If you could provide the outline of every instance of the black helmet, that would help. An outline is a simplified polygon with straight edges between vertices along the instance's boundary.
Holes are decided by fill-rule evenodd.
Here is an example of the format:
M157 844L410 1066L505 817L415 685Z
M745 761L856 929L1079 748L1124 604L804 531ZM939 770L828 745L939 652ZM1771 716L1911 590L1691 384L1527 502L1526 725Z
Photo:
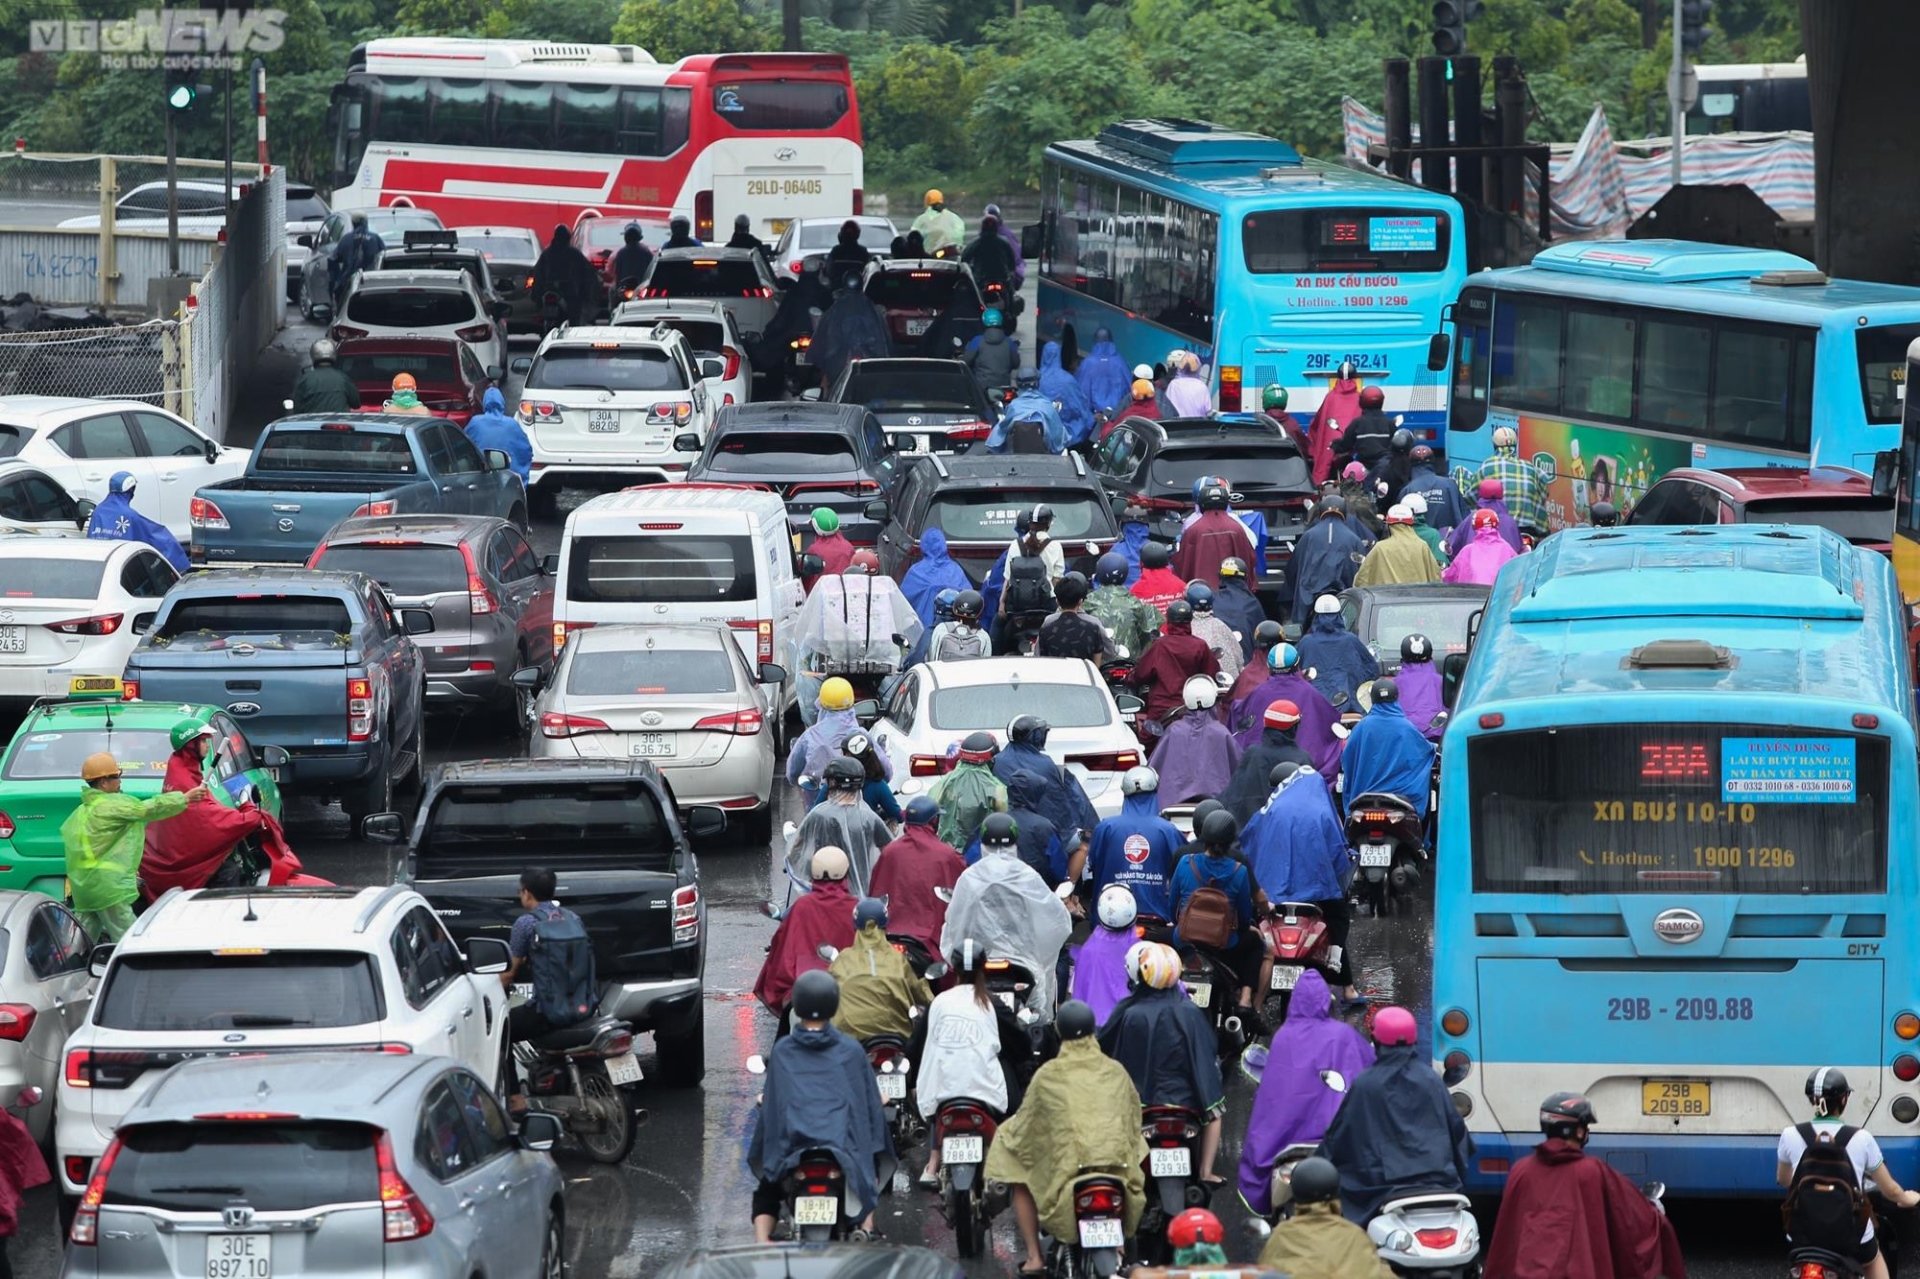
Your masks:
M1809 1074L1805 1090L1809 1101L1815 1105L1816 1113L1824 1117L1835 1117L1843 1113L1851 1091L1847 1078L1839 1067L1821 1067Z
M1040 529L1045 529L1049 528L1054 518L1054 511L1050 506L1043 504L1036 504L1028 513L1031 526Z
M1230 812L1220 811L1208 814L1198 829L1202 842L1208 850L1223 852L1231 848L1239 833L1238 824Z
M1090 587L1085 575L1075 571L1066 574L1055 583L1054 588L1056 601L1060 606L1068 608L1077 606L1082 603L1090 592Z
M912 826L931 826L936 825L941 815L938 803L927 795L915 795L905 806L903 812L904 824Z
M888 922L888 901L883 897L863 897L857 902L853 915L854 925L857 932L870 923L877 924L884 932Z
M986 947L975 939L968 937L961 940L948 954L949 966L954 973L970 975L982 967L988 958Z
M1595 502L1590 509L1590 519L1593 527L1608 528L1617 526L1619 519L1618 511L1610 502Z
M1195 581L1188 584L1184 596L1185 600L1197 613L1212 613L1214 605L1214 592L1211 586L1202 581Z
M1253 639L1256 647L1268 649L1284 640L1284 631L1280 622L1266 620L1259 623L1255 630Z
M1168 624L1191 625L1194 617L1194 607L1184 599L1177 599L1167 606L1165 617Z
M985 755L990 758L998 753L998 743L990 732L981 730L971 733L962 740L960 749L963 754Z
M1010 742L1026 743L1038 748L1043 748L1050 728L1049 722L1039 716L1024 714L1015 718L1009 726L1008 733Z
M1130 572L1130 565L1124 556L1114 552L1108 552L1100 557L1096 564L1095 570L1096 580L1103 585L1124 585Z
M1282 761L1274 766L1269 775L1269 784L1276 787L1289 780L1299 771L1300 765L1292 761Z
M1433 658L1432 642L1422 633L1413 633L1403 638L1400 647L1402 663L1412 663L1431 662Z
M1055 1023L1057 1032L1063 1041L1083 1039L1093 1035L1097 1027L1096 1018L1091 1008L1083 1001L1075 999L1067 1001L1059 1007Z
M866 770L859 762L845 756L840 756L829 761L823 769L823 777L830 790L862 790L866 782Z
M1556 1092L1548 1097L1541 1105L1539 1120L1541 1129L1546 1136L1567 1139L1576 1138L1580 1129L1593 1127L1596 1117L1590 1102L1582 1095L1569 1092Z
M1143 568L1167 568L1171 560L1171 550L1165 543L1149 541L1141 548L1140 557Z
M1289 1181L1293 1202L1301 1204L1312 1204L1326 1202L1336 1199L1339 1193L1339 1175L1334 1165L1325 1158L1314 1156L1302 1160L1294 1166Z
M980 828L979 837L983 850L989 848L1007 848L1016 846L1018 839L1018 825L1010 815L1003 813L992 813L984 820Z
M1211 483L1202 489L1198 504L1202 511L1223 511L1229 508L1230 495L1226 487L1219 483Z
M959 593L953 604L953 614L956 619L970 622L975 621L981 616L984 605L983 595L975 590L967 590Z
M808 1021L830 1020L837 1012L840 1002L840 992L837 980L825 970L815 969L802 974L793 984L790 1001L790 1011L794 1019Z
M1320 498L1314 509L1313 515L1316 519L1329 512L1344 515L1346 511L1346 503L1344 497L1337 493L1330 493Z
M1415 438L1411 430L1403 428L1395 430L1390 438L1390 447L1392 451L1400 453L1410 452L1415 443Z
M623 238L627 244L639 244L643 238L643 228L636 222L629 222L624 229Z
M1190 815L1191 829L1197 832L1201 830L1207 817L1214 813L1228 811L1225 804L1215 798L1208 798L1195 805Z
M1371 685L1371 702L1376 705L1383 704L1391 704L1398 701L1398 691L1396 682L1390 678L1381 677L1373 681Z

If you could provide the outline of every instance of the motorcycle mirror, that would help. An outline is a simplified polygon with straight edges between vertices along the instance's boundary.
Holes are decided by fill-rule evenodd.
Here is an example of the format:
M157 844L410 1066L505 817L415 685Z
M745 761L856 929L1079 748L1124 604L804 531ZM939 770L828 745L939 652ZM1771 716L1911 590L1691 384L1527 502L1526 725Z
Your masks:
M762 914L770 919L777 920L780 918L780 911L773 902L769 900L761 903L759 908Z
M1129 649L1126 645L1115 644L1115 651L1118 657L1122 659L1130 658L1131 654Z
M923 974L923 978L928 982L936 982L945 977L949 971L948 965L940 962L936 962L928 967Z
M1347 1081L1341 1072L1329 1069L1320 1072L1320 1077L1324 1085L1331 1091L1344 1094L1347 1090Z
M1661 1202L1667 1189L1666 1183L1658 1181L1651 1181L1644 1184L1641 1188L1643 1195L1650 1201L1657 1204Z
M747 1058L745 1065L748 1072L757 1075L764 1075L766 1071L766 1064L763 1057L755 1053Z
M933 890L936 897L943 902L951 903L953 899L953 894L951 889L945 886L936 886Z
M1338 738L1344 740L1349 736L1350 731L1346 725L1342 723L1336 722L1330 726L1331 732Z
M1063 901L1070 900L1074 895L1074 886L1069 882L1062 882L1055 888L1055 896Z
M1264 1241L1272 1234L1272 1227L1263 1217L1253 1216L1248 1219L1245 1228L1248 1234L1256 1241Z
M822 944L815 950L818 956L829 963L834 962L839 952L838 948L828 944Z

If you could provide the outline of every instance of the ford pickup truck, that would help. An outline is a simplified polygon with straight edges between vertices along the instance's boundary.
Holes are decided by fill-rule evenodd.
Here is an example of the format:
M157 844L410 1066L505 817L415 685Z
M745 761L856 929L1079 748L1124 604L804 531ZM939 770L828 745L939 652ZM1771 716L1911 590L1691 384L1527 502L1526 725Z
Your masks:
M152 624L129 656L122 687L129 700L222 706L256 747L275 745L288 752L281 779L295 792L339 798L351 818L392 810L396 784L420 779L425 719L424 661L409 635L432 630L432 615L420 609L396 614L378 583L361 573L257 568L189 575L168 592Z
M443 420L410 415L357 413L343 416L303 415L279 419L262 433L240 478L199 488L190 503L191 560L202 567L305 563L329 528L347 517L416 514L468 514L505 517L524 530L527 520L527 494L503 451L477 449L459 428Z

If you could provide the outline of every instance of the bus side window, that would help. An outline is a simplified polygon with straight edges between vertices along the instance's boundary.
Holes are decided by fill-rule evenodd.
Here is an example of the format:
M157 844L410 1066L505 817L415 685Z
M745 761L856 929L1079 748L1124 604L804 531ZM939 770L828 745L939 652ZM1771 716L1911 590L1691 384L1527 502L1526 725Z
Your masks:
M1488 409L1488 393L1492 351L1490 322L1494 304L1492 295L1483 290L1467 290L1454 309L1455 324L1452 399L1448 429L1459 431L1477 430L1484 424Z

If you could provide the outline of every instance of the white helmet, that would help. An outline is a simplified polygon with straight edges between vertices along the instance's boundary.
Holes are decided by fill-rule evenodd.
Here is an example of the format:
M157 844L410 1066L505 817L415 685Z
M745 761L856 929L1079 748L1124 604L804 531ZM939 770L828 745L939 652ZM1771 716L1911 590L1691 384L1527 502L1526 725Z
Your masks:
M1129 982L1138 985L1140 978L1140 967L1142 955L1157 943L1138 941L1130 946L1124 957L1124 962Z
M1133 894L1125 885L1111 884L1100 893L1097 903L1097 911L1099 922L1106 927L1117 931L1133 924L1137 914L1137 907Z
M1157 792L1159 781L1157 772L1149 767L1142 765L1131 768L1123 775L1122 784L1123 796L1139 794L1149 794Z
M1185 706L1190 710L1204 710L1213 708L1217 702L1219 689L1217 684L1211 677L1197 675L1188 679L1183 686L1182 695Z

